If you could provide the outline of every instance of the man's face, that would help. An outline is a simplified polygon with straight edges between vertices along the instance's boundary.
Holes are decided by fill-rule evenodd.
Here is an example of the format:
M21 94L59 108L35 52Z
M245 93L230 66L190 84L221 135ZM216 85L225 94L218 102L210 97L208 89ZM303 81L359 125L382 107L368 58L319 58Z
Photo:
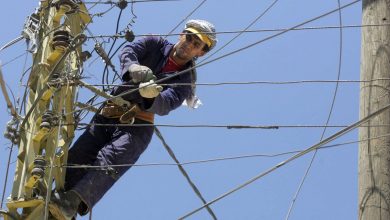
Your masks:
M191 32L184 32L184 34L180 34L179 41L176 46L176 53L175 55L180 59L189 61L195 57L199 57L204 55L206 53L203 50L205 43L198 38L195 34L191 34Z

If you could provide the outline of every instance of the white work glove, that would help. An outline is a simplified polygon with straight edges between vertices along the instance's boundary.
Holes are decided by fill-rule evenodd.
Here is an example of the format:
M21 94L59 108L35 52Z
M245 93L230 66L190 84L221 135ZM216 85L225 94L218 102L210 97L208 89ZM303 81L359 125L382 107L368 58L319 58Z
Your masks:
M154 98L159 95L159 94L163 89L163 87L159 85L158 85L153 81L155 80L151 80L148 82L140 83L139 88L140 95L145 98Z
M156 78L152 71L149 67L137 64L132 64L128 69L130 76L131 77L133 82L136 83L144 82L148 82L153 79L154 81Z

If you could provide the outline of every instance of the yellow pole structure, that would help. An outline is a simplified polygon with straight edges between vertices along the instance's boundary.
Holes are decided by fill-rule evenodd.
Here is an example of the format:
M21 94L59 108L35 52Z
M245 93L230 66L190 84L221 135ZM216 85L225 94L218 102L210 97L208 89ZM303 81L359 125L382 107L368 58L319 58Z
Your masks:
M65 170L60 166L66 162L68 149L74 136L74 119L71 113L74 109L76 85L66 80L78 77L79 70L83 63L80 57L82 44L86 38L82 33L91 19L84 4L68 0L59 0L55 1L41 0L40 7L34 17L39 19L37 38L37 49L33 56L33 65L28 82L28 96L26 112L20 126L20 139L18 147L18 154L13 186L11 195L7 202L8 213L18 219L32 219L37 220L48 219L48 208L51 192L54 183L56 189L62 189L64 185Z

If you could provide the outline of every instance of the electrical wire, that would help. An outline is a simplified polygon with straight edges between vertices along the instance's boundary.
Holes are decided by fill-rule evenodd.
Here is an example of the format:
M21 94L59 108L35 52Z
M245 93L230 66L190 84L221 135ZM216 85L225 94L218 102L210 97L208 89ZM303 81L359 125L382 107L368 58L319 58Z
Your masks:
M208 0L204 0L196 7L183 19L173 28L171 29L173 30L169 31L170 32L163 37L166 38L166 37L171 35L181 24L185 21L195 12Z
M183 128L215 128L238 129L270 129L291 128L344 128L349 126L347 125L226 125L204 124L127 124L115 123L111 124L91 123L78 123L78 125L87 126L91 126L112 127L110 126L117 127L160 127ZM375 124L373 125L361 125L358 127L389 127L389 124ZM64 126L77 125L72 123L63 123Z
M212 200L205 205L201 206L202 207L197 208L181 217L178 219L183 219L188 217L194 214L203 209L206 205L210 205L241 189L245 187L259 179L271 173L289 163L295 160L332 141L348 133L356 128L360 125L367 122L372 118L384 112L390 108L390 105L387 105L382 108L368 115L360 120L349 126L337 132L325 139L307 148L303 151L294 155L286 160L285 160L273 167L261 173L240 185L231 190Z
M287 213L285 220L288 220L290 217L295 204L297 199L306 180L314 162L318 151L318 149L315 149L313 154L306 169L299 185L293 198ZM339 48L338 65L337 80L340 80L341 74L343 44L343 29L341 28L339 30ZM332 100L331 105L325 125L328 125L332 115L336 99L339 86L339 83L337 82L335 88ZM342 13L340 9L338 12L339 22L339 26L341 27L343 25L342 20ZM324 137L327 127L324 127L323 131L320 138L320 141L322 141ZM339 9L341 6L340 0L337 0L338 5Z
M306 149L298 149L300 150L295 150L283 152L269 154L261 153L242 155L236 156L228 156L216 158L189 161L178 163L183 166L198 164L201 164L213 162L225 161L242 159L255 158L271 158L294 154L303 152ZM382 135L355 141L351 141L318 147L318 149L322 150L334 148L347 145L365 142L390 136L390 133ZM124 164L110 165L110 167L133 167L131 166L139 167L162 166L176 166L179 164L175 163L163 162L159 163L155 162L156 163L148 163L128 164ZM108 166L103 165L101 166L85 165L69 164L65 164L60 166L62 168L68 168L77 169L81 168L86 169L107 168Z
M217 50L215 51L199 62L200 63L204 62L215 55L217 53L222 50L230 44L236 39L240 36L246 31L250 28L259 20L271 9L273 8L273 6L280 0L274 0L267 8L246 27L243 31L243 32L240 32L230 40Z
M163 137L161 131L160 133L159 129L155 128L155 133L162 143L164 147L167 151L168 153L175 162L177 165L180 171L183 175L195 193L200 199L204 205L205 204L207 203L200 191L196 186L194 182L191 179L188 174L185 170L183 166L182 166L172 150ZM214 220L217 220L217 218L215 214L210 207L206 205L206 208L209 213Z
M9 47L13 45L23 39L25 38L22 36L20 36L16 38L7 43L3 46L0 48L0 52Z
M6 189L7 184L8 180L9 171L11 158L13 149L13 145L14 145L12 142L10 149L10 151L8 157L6 170L5 175L3 189L2 193L0 209L3 208L3 203L5 195Z
M339 7L339 10L341 10L341 7ZM325 127L329 127L331 126L327 126ZM134 2L133 0L132 2ZM286 30L288 30L287 28ZM177 164L176 163L176 165L177 165Z
M381 27L390 26L390 24L387 23L383 24L378 24L354 25L332 26L321 26L309 27L295 28L290 31L319 30L333 29L337 29L344 28L342 29L355 28L376 27ZM246 33L251 33L272 32L278 32L287 30L287 28L276 28L272 29L268 28L269 29L264 29L248 30L244 31L244 30L222 31L220 31L212 32L218 35L225 34ZM133 36L137 37L158 36L164 37L165 36L177 36L185 34L186 35L186 33L172 33L168 35L166 34L160 34L154 33L156 34L136 34ZM92 35L86 38L123 38L126 36L124 35L119 34L116 34L112 35ZM198 32L201 33L207 34L209 32ZM192 33L187 33L187 34L191 34Z
M161 2L178 1L182 1L180 0L131 0L129 1L125 1L128 3L140 3L157 2ZM103 2L101 1L95 2L91 1L82 2L85 4L107 4L114 5L114 7L117 3L118 2L111 1L107 1Z
M27 54L28 52L27 51L15 57L8 61L7 61L3 64L2 65L3 67L13 62Z
M10 167L14 144L12 142L11 145L9 149L9 152L7 162L6 170L4 179L4 183L3 188L1 202L0 209L3 208L3 204L6 190L7 186L8 179ZM26 71L27 60L27 56L25 58L25 61L22 70L22 75L24 75L24 73L30 69L29 67ZM23 114L22 113L22 109L23 108L19 107L19 115ZM14 99L14 105L16 108L15 98ZM16 127L17 130L19 126L19 123ZM13 97L14 97L14 96L11 90L10 90ZM26 89L25 91L27 91ZM27 55L27 52L26 54Z
M108 70L108 63L106 63L103 71L102 78L102 83L109 83L109 78L108 80L109 75ZM120 10L120 11L117 19L115 33L118 33L119 29L120 20L122 15L123 9ZM114 38L114 40L111 46L107 55L109 57L112 50L115 45L117 38ZM103 86L103 90L106 91L107 91L111 88L104 88ZM114 71L117 76L118 74L115 70L115 68L113 68ZM110 59L111 61L111 58Z
M248 85L265 84L276 85L297 84L320 83L362 83L380 81L389 81L390 79L390 78L377 78L379 79L365 80L311 80L306 80L284 81L258 81L236 82L227 82L205 83L162 83L158 85L165 86L173 86L171 87L180 86L214 86L237 85ZM88 85L95 86L106 86L106 85L114 87L121 87L136 88L139 86L133 85L111 84L90 84Z
M329 11L320 15L307 20L303 22L293 26L290 28L267 37L243 47L220 56L211 60L184 70L176 73L169 76L155 81L156 85L167 80L181 75L196 68L198 68L211 63L227 57L243 51L247 49L277 37L286 33L292 30L293 29L303 26L309 23L317 20L327 16L336 12L340 10L351 6L361 1L362 0L356 0L344 5L339 8ZM133 93L144 87L138 87L140 88L133 89L114 97L120 97ZM95 104L94 106L100 105L107 101L111 99L106 99L106 100ZM77 111L83 110L83 108L76 110Z

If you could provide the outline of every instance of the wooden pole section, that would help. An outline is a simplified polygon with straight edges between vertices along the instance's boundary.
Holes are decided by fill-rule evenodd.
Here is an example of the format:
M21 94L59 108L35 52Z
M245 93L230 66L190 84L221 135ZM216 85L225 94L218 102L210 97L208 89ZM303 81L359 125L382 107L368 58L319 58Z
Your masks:
M374 138L376 137L390 133L390 127L361 127L359 130L359 140L372 139L368 141L360 142L359 147L359 187L358 206L359 220L369 220L390 219L390 137ZM374 80L380 78L390 78L390 27L386 26L366 27L362 28L361 65L361 81L371 81L360 84L360 119L390 103L390 83L386 80ZM390 19L390 0L363 0L363 5L362 22L364 25L389 23ZM371 119L366 125L379 124L390 124L390 112L387 111Z

